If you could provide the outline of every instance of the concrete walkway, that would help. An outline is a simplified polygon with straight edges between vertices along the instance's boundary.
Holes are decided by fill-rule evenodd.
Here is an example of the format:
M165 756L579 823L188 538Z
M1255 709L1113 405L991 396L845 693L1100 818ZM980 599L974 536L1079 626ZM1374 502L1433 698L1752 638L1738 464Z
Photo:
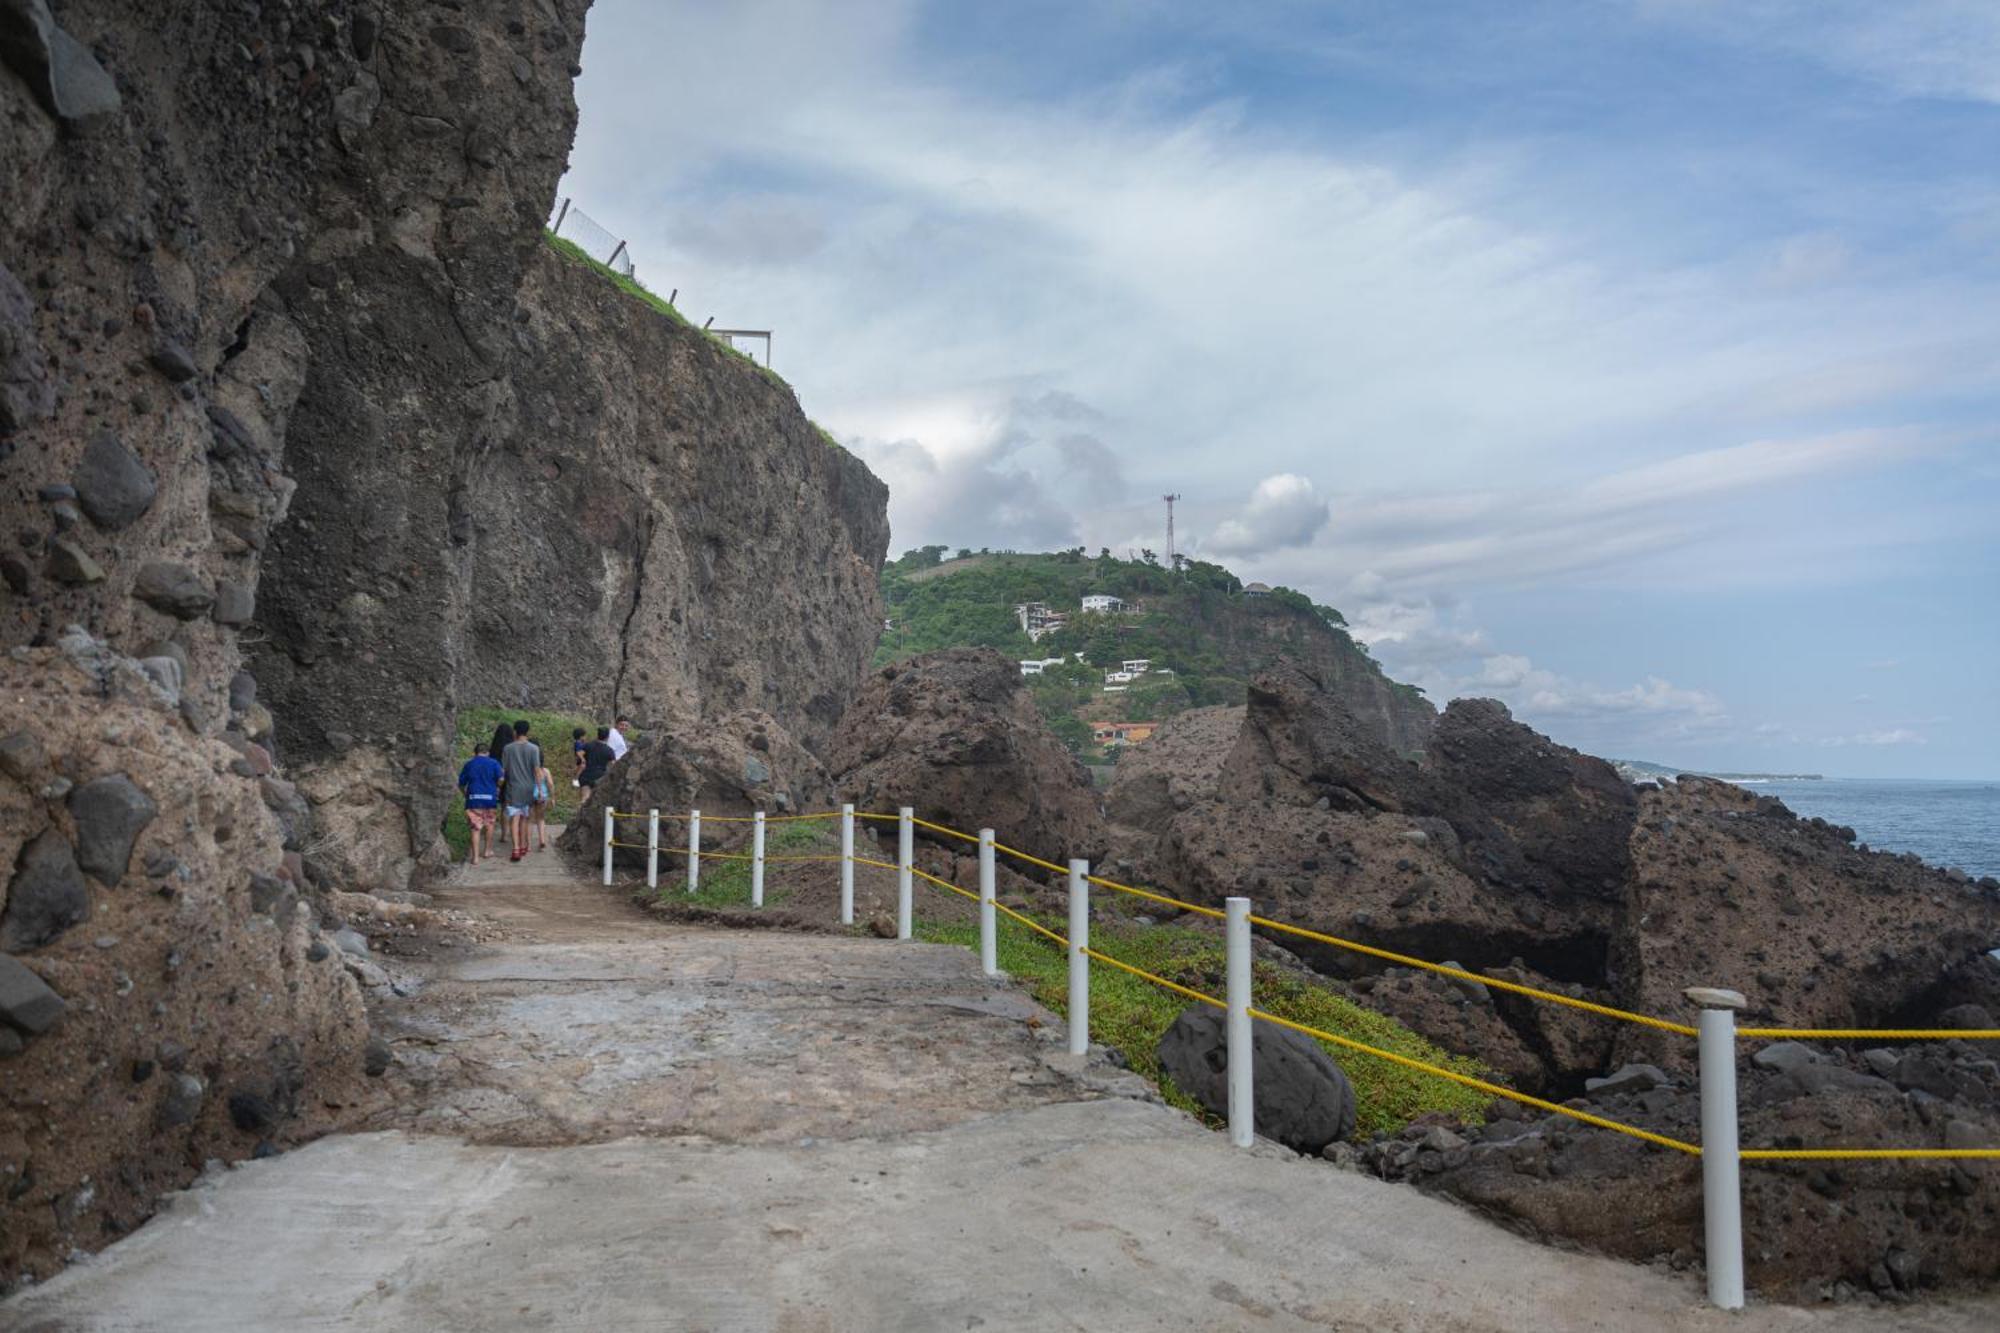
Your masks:
M1268 1147L1241 1153L1181 1114L1120 1092L1118 1071L1078 1067L1055 1051L1054 1024L1014 989L988 984L965 951L889 941L664 927L610 892L569 879L548 855L459 876L442 904L481 915L500 940L427 965L419 992L382 1015L405 1084L393 1128L336 1137L206 1178L128 1239L0 1307L0 1328L49 1330L350 1328L371 1330L1416 1329L1967 1329L2000 1326L2000 1304L1938 1305L1891 1311L1758 1309L1747 1321L1707 1310L1692 1279L1537 1247L1440 1201Z

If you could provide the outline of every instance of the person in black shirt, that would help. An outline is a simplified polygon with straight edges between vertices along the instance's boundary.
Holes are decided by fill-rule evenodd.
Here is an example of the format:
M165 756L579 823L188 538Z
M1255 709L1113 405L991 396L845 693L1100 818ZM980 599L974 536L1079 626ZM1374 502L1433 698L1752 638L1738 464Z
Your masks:
M583 766L577 781L582 790L583 800L588 802L592 789L601 781L615 757L613 749L608 742L609 727L599 727L596 740L582 743L580 752Z

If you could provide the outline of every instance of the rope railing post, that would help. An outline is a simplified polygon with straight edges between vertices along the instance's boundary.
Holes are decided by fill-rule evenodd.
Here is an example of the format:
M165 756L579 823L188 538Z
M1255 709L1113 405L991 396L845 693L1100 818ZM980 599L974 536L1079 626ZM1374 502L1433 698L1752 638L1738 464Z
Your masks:
M765 811L757 810L753 818L753 834L751 892L751 903L753 907L762 908L764 897L766 818Z
M1069 955L1068 988L1069 1053L1080 1056L1087 1052L1089 1043L1089 962L1087 951L1089 944L1089 910L1088 861L1073 858L1069 863Z
M841 805L840 820L840 880L839 924L852 926L854 917L854 840L855 818L854 806L850 803Z
M701 824L699 808L690 810L688 831L689 845L687 871L687 892L691 895L697 893L699 885L700 861L700 830Z
M647 883L649 890L658 889L659 813L656 808L649 810L648 825L648 856Z
M985 976L998 977L1000 973L997 961L997 914L995 908L996 877L995 872L995 831L988 828L979 831L978 873L980 912L981 963Z
M615 829L615 810L607 805L604 814L602 871L603 885L610 886L613 881L613 860Z
M1707 1286L1710 1303L1725 1310L1741 1309L1745 1305L1741 1215L1740 1153L1736 1079L1735 1013L1748 1003L1739 992L1709 988L1689 988L1684 994L1701 1008L1698 1021L1698 1055Z
M897 936L900 941L912 938L913 886L912 868L913 864L913 807L900 807L899 813Z
M1246 897L1226 898L1226 1020L1229 1133L1234 1146L1248 1148L1254 1143L1254 1037L1250 1012L1252 1002L1250 924L1251 903Z

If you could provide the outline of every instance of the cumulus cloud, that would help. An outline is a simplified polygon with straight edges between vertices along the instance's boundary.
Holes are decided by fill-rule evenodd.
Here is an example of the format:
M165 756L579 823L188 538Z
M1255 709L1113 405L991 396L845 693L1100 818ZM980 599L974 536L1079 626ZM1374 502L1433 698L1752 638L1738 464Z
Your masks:
M1206 549L1221 555L1254 556L1289 547L1301 546L1312 540L1328 523L1331 509L1310 479L1290 472L1267 477L1255 487L1248 500L1235 514L1218 525L1206 543Z

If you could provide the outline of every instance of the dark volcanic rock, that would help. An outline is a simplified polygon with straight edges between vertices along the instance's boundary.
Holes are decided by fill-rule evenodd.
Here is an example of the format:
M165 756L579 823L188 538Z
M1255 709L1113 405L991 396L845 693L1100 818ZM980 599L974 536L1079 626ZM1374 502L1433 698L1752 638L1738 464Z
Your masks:
M49 416L55 411L56 387L49 376L44 353L36 336L33 301L5 265L0 265L0 438Z
M136 839L158 814L156 803L123 773L97 778L73 790L67 802L77 828L76 860L83 870L108 886L116 887L125 873Z
M26 1034L37 1035L47 1030L61 1017L65 1007L63 1001L37 974L9 955L0 954L0 1020Z
M103 429L92 435L74 477L75 495L84 513L101 528L117 531L137 520L152 505L158 489L155 475L115 433Z
M49 828L22 849L9 885L5 914L0 916L0 949L19 951L44 946L89 917L89 892L67 839L57 829Z
M142 567L133 588L134 597L158 610L182 620L192 620L206 614L214 602L214 593L192 567L174 562L154 561Z
M66 122L83 122L115 114L121 109L121 98L115 83L87 48L56 23L45 0L0 0L0 59L34 89L46 109Z
M1088 773L1048 729L1021 678L1017 663L991 649L953 649L923 655L882 669L866 680L826 752L841 798L854 801L860 810L891 811L907 804L922 818L970 833L990 826L1002 842L1058 863L1074 857L1098 860L1105 847L1106 833Z
M1312 1038L1264 1022L1253 1024L1253 1097L1256 1132L1310 1156L1353 1133L1356 1111L1353 1088L1340 1068ZM1196 1004L1183 1011L1158 1042L1157 1055L1162 1071L1213 1115L1228 1115L1226 1018L1212 1006Z

